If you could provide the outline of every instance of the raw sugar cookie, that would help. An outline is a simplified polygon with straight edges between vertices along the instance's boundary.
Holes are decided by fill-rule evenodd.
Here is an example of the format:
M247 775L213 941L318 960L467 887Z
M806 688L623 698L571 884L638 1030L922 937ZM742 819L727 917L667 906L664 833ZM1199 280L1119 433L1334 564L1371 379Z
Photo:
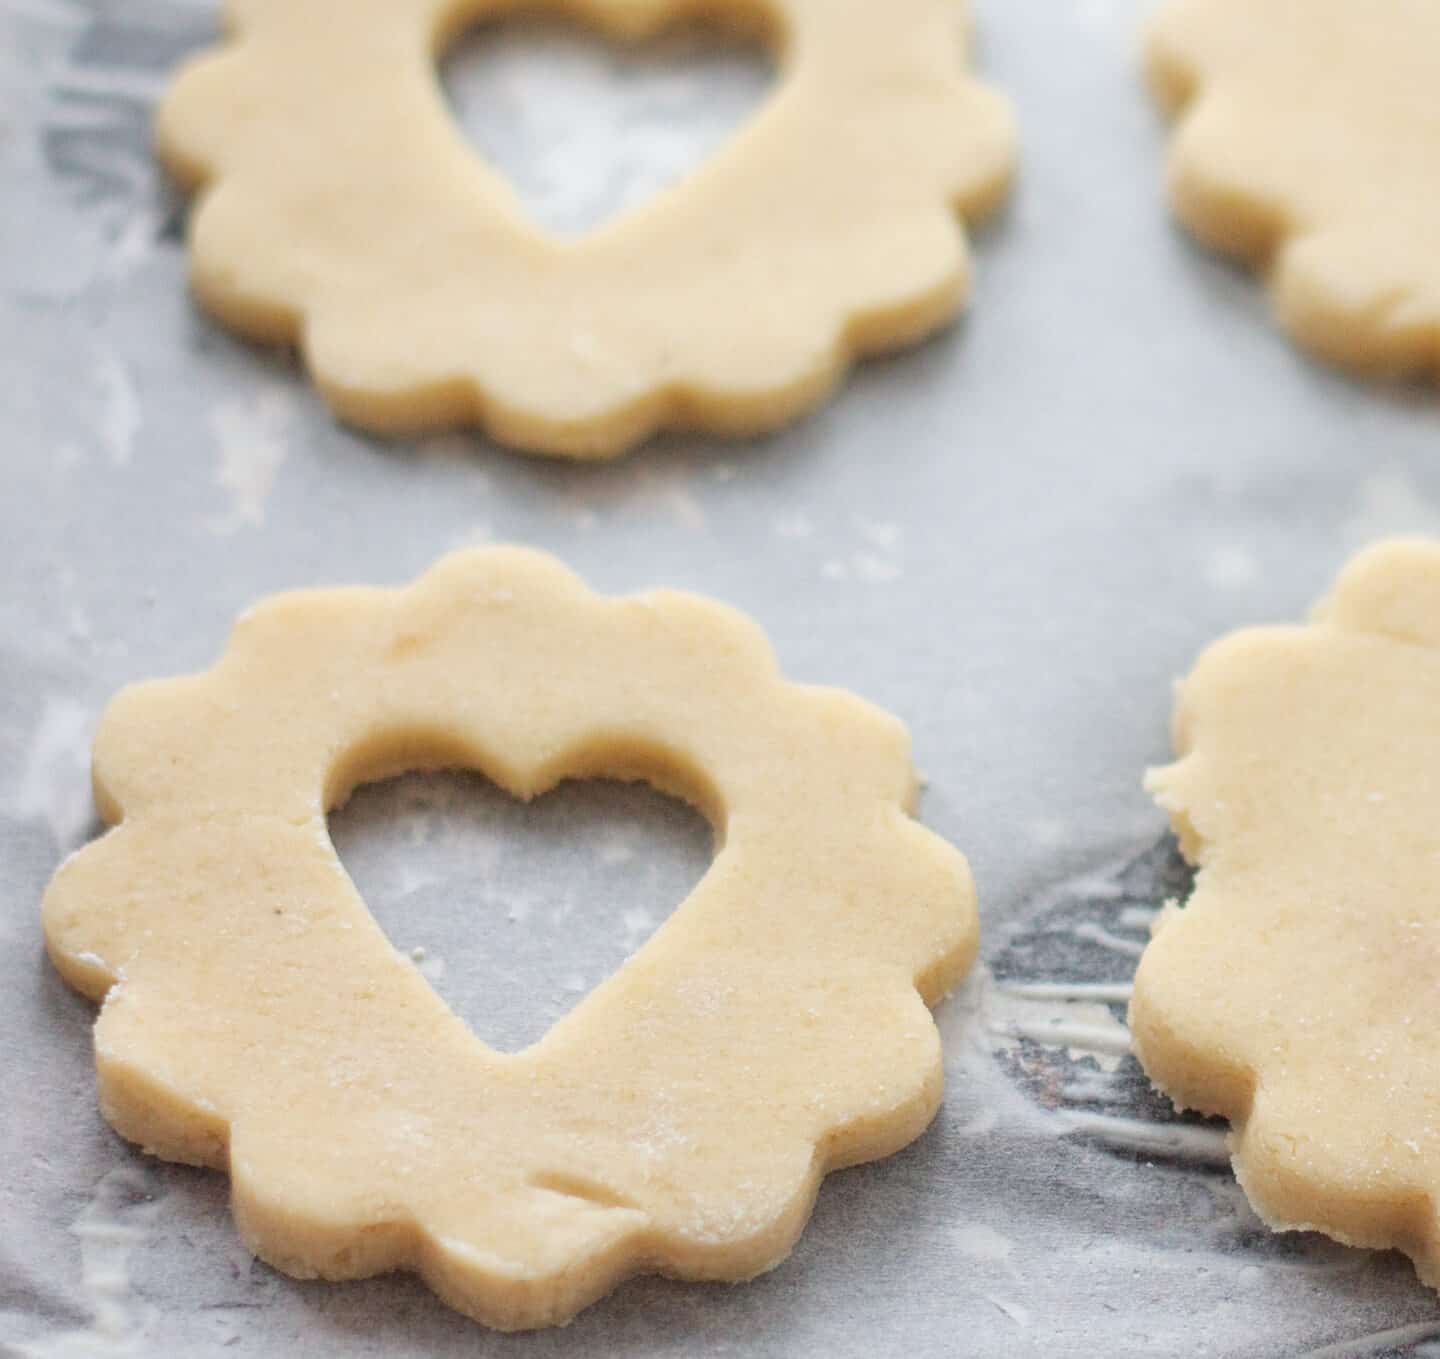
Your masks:
M1202 241L1268 269L1279 319L1299 342L1324 358L1365 371L1440 374L1440 63L1440 6L1429 0L1171 0L1148 35L1147 58L1152 84L1162 102L1180 115L1170 160L1169 186L1177 214Z
M618 41L641 38L677 21L700 18L758 29L777 51L778 88L754 120L696 172L640 209L576 242L551 237L529 222L512 188L472 150L448 113L435 70L438 54L465 26L512 11L502 0L228 0L229 41L185 66L159 110L158 149L180 181L204 190L189 225L193 289L230 326L265 341L298 342L323 396L343 419L374 430L407 432L472 423L519 449L578 457L614 456L663 426L743 434L780 426L825 397L853 357L915 341L953 316L967 294L967 251L957 213L981 214L999 199L1013 167L1013 124L1005 101L965 75L965 0L573 0L560 8Z
M1440 543L1394 542L1368 550L1350 565L1309 626L1252 628L1222 640L1203 655L1180 691L1176 720L1177 763L1151 774L1148 786L1173 818L1185 854L1201 868L1186 908L1168 908L1138 968L1130 1016L1135 1051L1150 1077L1179 1105L1228 1118L1235 1171L1255 1209L1276 1229L1315 1229L1351 1245L1404 1250L1429 1285L1440 1286L1440 1049L1435 1040L1435 998L1440 979Z
M701 598L663 591L614 600L594 595L550 557L510 548L449 556L408 589L326 589L278 596L245 615L213 670L125 689L104 714L93 757L97 804L112 829L56 872L42 911L50 955L67 981L103 1004L94 1034L101 1107L118 1132L162 1158L229 1170L237 1224L253 1252L291 1275L340 1279L414 1269L450 1304L497 1328L561 1323L628 1275L650 1270L688 1279L744 1280L779 1263L799 1236L825 1172L892 1153L926 1128L942 1094L941 1046L928 1010L967 970L977 945L974 896L964 858L908 816L917 785L902 724L849 694L784 681L761 633L739 613ZM442 765L479 769L521 800L574 776L645 780L694 803L716 827L717 855L703 880L643 948L531 1048L503 1055L478 1040L380 931L337 859L325 818L360 782Z

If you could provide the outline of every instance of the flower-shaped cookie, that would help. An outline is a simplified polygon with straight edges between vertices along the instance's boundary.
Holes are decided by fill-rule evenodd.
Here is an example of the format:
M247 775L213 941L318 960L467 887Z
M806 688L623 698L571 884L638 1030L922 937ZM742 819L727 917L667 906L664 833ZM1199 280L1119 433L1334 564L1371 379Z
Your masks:
M1425 0L1172 0L1149 35L1148 64L1154 88L1165 106L1183 111L1171 155L1170 186L1177 213L1201 240L1270 269L1275 305L1285 327L1306 347L1330 360L1363 370L1440 373L1440 37L1440 6Z
M407 590L343 589L281 595L246 615L214 670L126 689L107 710L94 751L97 803L115 828L58 870L43 904L48 949L64 977L103 1005L95 1033L102 1110L119 1132L164 1158L230 1170L237 1223L253 1251L290 1274L338 1279L412 1268L452 1305L493 1325L514 1329L563 1321L630 1273L649 1269L691 1279L744 1279L778 1263L802 1229L825 1171L894 1152L926 1127L942 1091L939 1040L928 1009L967 969L976 947L973 893L962 856L905 814L916 787L903 726L849 694L785 682L754 624L723 606L674 592L601 599L547 556L505 548L453 555ZM710 817L721 845L708 874L649 943L534 1046L509 1056L481 1043L386 940L337 860L324 815L359 783L408 768L478 767L520 799L572 776L643 779L690 799Z
M1201 866L1192 898L1184 910L1167 909L1138 969L1130 1018L1136 1052L1150 1077L1180 1105L1229 1118L1235 1171L1257 1211L1277 1229L1317 1229L1347 1243L1405 1250L1426 1282L1440 1286L1440 1070L1433 1015L1440 964L1440 544L1394 543L1371 549L1350 565L1310 626L1251 629L1224 640L1205 653L1180 691L1176 727L1179 762L1152 774L1149 785L1173 819L1187 856Z
M323 395L341 417L370 429L405 432L477 421L501 440L528 450L588 458L617 454L661 426L747 433L781 425L824 397L853 356L912 342L946 321L967 290L966 247L956 212L980 213L999 199L1013 164L1013 128L1005 102L964 75L964 0L715 0L587 0L566 8L620 40L699 14L762 28L780 50L781 87L753 123L696 173L639 211L574 243L551 239L527 220L512 189L473 152L451 120L434 71L435 53L467 23L511 8L492 0L228 0L230 42L185 67L159 110L159 151L182 182L206 187L190 227L193 286L203 302L232 327L265 340L299 342Z

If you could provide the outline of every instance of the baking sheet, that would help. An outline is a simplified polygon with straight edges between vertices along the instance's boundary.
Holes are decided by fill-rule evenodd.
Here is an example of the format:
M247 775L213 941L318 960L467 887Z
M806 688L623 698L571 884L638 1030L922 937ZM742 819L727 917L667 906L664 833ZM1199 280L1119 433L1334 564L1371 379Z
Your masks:
M1272 328L1254 280L1195 249L1165 220L1159 186L1164 133L1134 79L1138 0L979 0L978 63L1017 102L1024 140L1023 182L1006 215L979 233L971 318L914 353L864 366L833 403L787 433L747 444L670 437L611 467L573 467L514 457L469 436L386 442L336 428L288 359L231 340L185 300L179 209L147 154L147 113L171 63L216 31L204 0L0 0L0 1058L0 1353L31 1356L735 1354L1339 1355L1440 1353L1440 1307L1402 1259L1262 1230L1225 1171L1219 1130L1173 1119L1124 1052L1123 995L1151 912L1185 877L1138 775L1165 755L1170 683L1203 644L1231 626L1300 615L1352 548L1389 531L1440 531L1440 407L1432 393L1358 385L1300 358ZM91 833L86 744L99 707L125 682L207 666L242 607L277 588L336 582L402 583L451 546L495 539L549 548L607 591L674 584L731 601L763 623L791 676L848 686L906 718L928 783L923 819L970 854L983 899L984 967L940 1013L950 1077L946 1106L928 1136L890 1161L833 1176L792 1259L743 1288L635 1280L563 1331L507 1339L466 1323L405 1277L340 1286L295 1283L251 1261L233 1235L221 1177L147 1161L106 1130L95 1112L89 1006L58 982L43 958L35 906L56 860ZM337 844L384 926L483 1036L513 1047L535 1035L637 946L705 866L708 842L697 818L656 796L586 785L520 811L476 778L455 775L372 788L332 820ZM573 228L654 188L752 106L766 85L761 65L681 39L630 59L544 24L466 46L449 71L461 115L553 227Z

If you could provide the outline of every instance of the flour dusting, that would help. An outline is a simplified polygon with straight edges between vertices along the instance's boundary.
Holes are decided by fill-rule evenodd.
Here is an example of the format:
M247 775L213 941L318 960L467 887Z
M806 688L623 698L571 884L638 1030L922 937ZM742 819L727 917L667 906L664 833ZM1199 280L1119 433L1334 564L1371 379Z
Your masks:
M108 1171L97 1183L91 1197L69 1230L80 1242L81 1290L91 1315L90 1324L18 1349L28 1359L116 1359L120 1356L150 1353L145 1336L158 1313L153 1305L136 1296L130 1276L131 1253L146 1242L161 1208L151 1176L136 1167L124 1166Z
M131 370L117 355L107 353L101 356L94 375L102 397L97 431L102 445L113 466L124 467L131 462L136 438L141 427L143 415L139 394Z
M1234 543L1221 543L1212 549L1204 565L1204 576L1208 584L1217 589L1229 591L1242 589L1252 585L1259 579L1260 571L1258 561L1250 550L1242 545Z
M22 819L42 821L48 828L56 847L65 852L77 846L84 838L94 816L88 772L90 743L95 719L91 710L72 698L57 697L47 700L32 733L29 746L22 763L14 802L17 815Z
M986 1025L997 1047L1011 1046L1023 1038L1047 1047L1065 1050L1073 1060L1090 1056L1102 1071L1114 1072L1131 1050L1129 1031L1105 1002L1092 999L1076 999L1054 994L1038 995L1021 987L1014 990L990 981L985 999Z
M264 527L266 505L281 466L287 458L297 416L293 397L287 392L271 390L254 397L231 399L217 404L209 420L220 458L214 480L230 497L227 512L207 518L206 527L217 536L228 536L245 527Z
M1009 1261L1014 1249L1014 1241L984 1223L965 1223L951 1231L951 1240L963 1255L974 1261L1005 1265L1014 1273Z
M1352 512L1342 526L1341 533L1346 555L1387 537L1411 535L1440 538L1440 505L1424 494L1407 472L1396 467L1372 473L1361 485Z

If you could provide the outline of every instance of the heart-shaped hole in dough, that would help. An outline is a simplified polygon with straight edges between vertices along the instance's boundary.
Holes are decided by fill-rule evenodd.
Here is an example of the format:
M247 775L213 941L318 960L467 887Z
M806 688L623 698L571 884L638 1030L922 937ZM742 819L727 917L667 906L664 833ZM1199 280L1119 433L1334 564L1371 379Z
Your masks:
M536 225L558 236L578 236L638 207L696 170L760 109L775 82L768 49L730 28L690 23L644 39L619 43L580 24L535 14L472 27L447 47L440 64L441 80L456 120L486 162L510 182Z
M565 781L527 806L478 773L443 771L415 773L364 785L328 818L332 842L368 908L396 948L412 957L437 993L482 1041L499 1051L516 1052L532 1044L640 948L703 877L713 857L713 831L703 816L687 804L643 784L598 779Z

